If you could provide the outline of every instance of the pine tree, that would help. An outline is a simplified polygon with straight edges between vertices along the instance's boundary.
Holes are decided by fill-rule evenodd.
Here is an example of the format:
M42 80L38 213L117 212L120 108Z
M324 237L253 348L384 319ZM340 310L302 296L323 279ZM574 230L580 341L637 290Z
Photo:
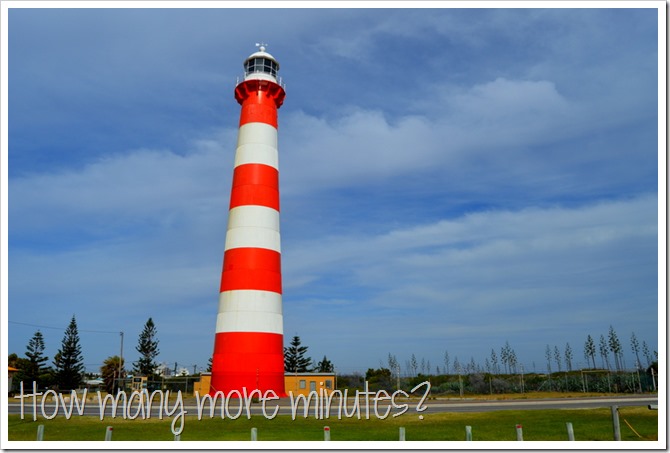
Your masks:
M316 371L318 372L325 373L329 373L334 371L334 365L329 361L325 355L324 355L323 359L317 364Z
M304 346L301 346L301 341L299 336L294 336L289 347L284 347L284 353L285 371L294 373L299 372L305 372L310 371L310 366L312 361L311 358L305 356L308 347Z
M140 358L135 362L133 362L134 372L142 376L153 377L158 364L153 361L159 354L157 335L157 330L151 316L147 321L139 337L136 349L140 354Z
M27 367L23 370L22 379L31 385L34 380L39 388L43 387L44 384L41 375L45 373L49 368L44 365L48 361L48 357L42 355L45 349L44 339L42 333L38 330L30 340L27 346L26 356L28 360Z
M82 374L84 370L83 360L75 316L73 316L64 336L61 349L59 349L54 357L54 361L56 382L61 390L70 390L78 388L82 381Z

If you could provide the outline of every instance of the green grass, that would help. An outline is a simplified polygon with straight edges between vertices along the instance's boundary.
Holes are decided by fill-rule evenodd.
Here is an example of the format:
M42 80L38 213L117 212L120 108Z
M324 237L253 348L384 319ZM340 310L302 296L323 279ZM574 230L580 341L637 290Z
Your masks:
M323 426L330 426L332 441L398 441L400 427L405 427L407 441L465 441L465 425L472 426L473 441L516 441L516 424L523 425L524 441L567 441L566 422L572 422L576 441L613 441L613 433L610 408L596 409L575 409L515 411L511 410L480 413L454 413L426 414L421 421L415 413L380 420L373 416L370 420L351 418L317 420L312 417L293 420L288 416L279 416L270 420L260 415L252 415L251 419L241 417L235 420L218 418L197 420L196 416L186 416L181 441L249 441L251 428L258 428L258 441L323 441ZM38 424L45 425L44 441L104 441L106 426L114 426L113 441L172 441L174 437L170 429L171 419L125 420L121 418L99 420L93 416L73 416L68 420L61 415L51 420L28 418L22 421L19 415L8 415L8 441L35 441ZM657 411L651 411L644 407L620 407L621 435L623 441L658 440L658 424ZM624 418L642 437L638 437L625 423Z

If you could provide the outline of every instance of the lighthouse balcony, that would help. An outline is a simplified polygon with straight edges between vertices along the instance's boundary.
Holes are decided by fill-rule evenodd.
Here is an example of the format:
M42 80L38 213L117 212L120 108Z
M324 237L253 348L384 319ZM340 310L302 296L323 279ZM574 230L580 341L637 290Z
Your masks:
M286 86L281 77L275 77L269 74L262 72L256 72L254 73L249 73L245 74L243 78L237 77L236 81L236 85L239 85L241 81L256 80L263 80L275 83L277 84L285 90Z

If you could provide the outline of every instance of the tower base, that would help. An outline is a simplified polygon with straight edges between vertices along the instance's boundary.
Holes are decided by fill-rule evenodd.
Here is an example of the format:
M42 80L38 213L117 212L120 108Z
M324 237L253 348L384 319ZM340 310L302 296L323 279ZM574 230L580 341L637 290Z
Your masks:
M210 395L214 395L217 391L221 391L227 396L232 392L235 397L238 391L241 396L257 389L263 394L270 389L279 397L287 396L285 391L283 345L283 335L270 333L248 332L223 332L216 334L211 377Z

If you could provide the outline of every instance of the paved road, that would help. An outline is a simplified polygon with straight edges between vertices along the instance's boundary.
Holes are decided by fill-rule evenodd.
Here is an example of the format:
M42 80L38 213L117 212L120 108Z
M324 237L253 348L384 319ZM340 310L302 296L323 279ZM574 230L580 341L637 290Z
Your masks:
M392 406L389 400L379 402L378 413L382 414L389 410L390 415L397 414L403 410L403 406L407 404L406 414L421 414L455 412L484 412L504 410L529 410L608 407L613 406L645 406L658 404L658 397L651 395L550 399L530 400L452 400L428 400L424 402L426 409L420 412L416 410L420 399L394 401L397 406ZM261 403L251 403L249 410L251 415L271 417L278 406L277 414L291 414L291 406L289 398L276 401L268 401L264 413ZM188 398L183 401L183 406L176 405L172 400L167 408L163 408L164 417L173 417L185 409L188 415L196 415L198 411L193 398ZM39 398L36 404L37 417L65 414L62 404L57 407L52 403L46 403L43 410ZM239 413L244 418L247 413L242 400L229 400L228 405L228 413L235 415ZM100 408L97 401L88 401L85 406L83 415L100 417ZM23 405L24 418L33 418L33 398L26 398ZM10 399L8 414L21 414L21 402ZM144 415L137 410L137 400L127 413L142 419ZM337 401L332 401L330 413L330 417L337 417L338 410ZM368 412L371 418L375 417L373 397L369 401ZM360 398L360 414L365 418L366 406L363 397ZM298 416L303 417L305 407L302 403L296 411ZM314 416L314 401L309 408L309 418ZM216 407L215 416L220 417L221 400ZM150 417L158 417L158 411L155 404ZM111 408L108 403L105 413L106 417L111 416ZM203 411L203 417L209 417L209 405ZM354 410L350 404L347 412L353 415ZM117 416L122 416L122 410L118 409ZM73 415L79 415L75 406ZM69 411L70 405L65 403Z

